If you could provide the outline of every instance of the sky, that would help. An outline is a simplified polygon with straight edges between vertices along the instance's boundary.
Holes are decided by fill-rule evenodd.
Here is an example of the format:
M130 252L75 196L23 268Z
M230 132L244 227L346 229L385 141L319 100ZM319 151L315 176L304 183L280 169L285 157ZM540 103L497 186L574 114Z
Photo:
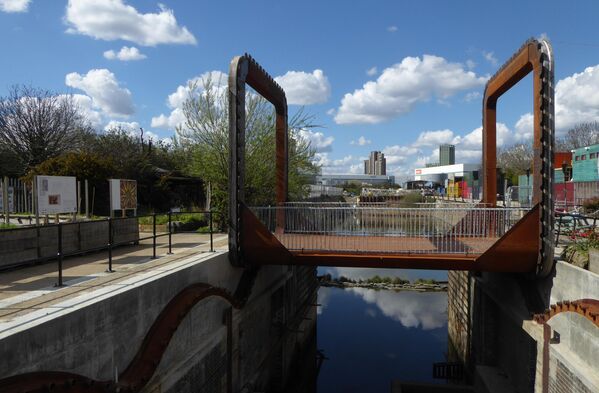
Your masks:
M234 56L249 52L286 91L290 115L302 108L322 127L300 131L317 151L315 159L325 173L362 173L363 161L371 150L382 150L387 157L387 172L403 180L413 175L415 167L438 161L438 144L455 143L457 162L480 163L482 96L487 79L530 37L548 37L554 48L556 91L556 129L559 137L577 122L599 120L599 29L596 22L599 6L596 0L493 1L458 0L380 1L212 1L166 0L161 3L145 0L0 0L0 96L6 96L10 85L25 84L62 94L70 92L99 133L116 124L136 132L142 126L146 134L158 139L170 138L183 120L181 106L189 92L189 81L201 81L209 75L225 84L229 63ZM501 98L498 104L498 145L505 146L532 141L532 79L527 77Z

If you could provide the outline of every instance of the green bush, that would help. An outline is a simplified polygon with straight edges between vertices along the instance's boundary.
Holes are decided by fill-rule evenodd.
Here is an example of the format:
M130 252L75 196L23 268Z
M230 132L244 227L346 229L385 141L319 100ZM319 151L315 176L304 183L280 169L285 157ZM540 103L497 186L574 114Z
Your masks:
M586 199L583 203L584 208L587 213L591 213L595 212L599 210L599 197L594 197L592 198Z

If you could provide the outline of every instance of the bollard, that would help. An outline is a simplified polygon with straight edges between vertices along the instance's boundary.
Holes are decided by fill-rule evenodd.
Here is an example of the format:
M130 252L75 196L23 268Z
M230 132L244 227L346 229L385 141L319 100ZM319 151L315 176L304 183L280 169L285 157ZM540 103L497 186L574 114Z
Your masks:
M212 211L209 211L209 223L210 241L210 252L214 252L213 243L213 224L212 215Z
M156 259L157 258L156 255L156 213L153 213L152 218L153 216L153 254L152 259Z
M109 266L106 272L113 272L112 265L112 249L113 245L112 226L112 218L108 217L108 258Z
M168 247L168 253L169 255L173 254L172 251L172 213L170 210L168 213L168 239L169 243Z
M56 286L58 287L62 287L63 285L63 276L62 272L63 266L63 261L62 238L62 225L59 221L57 229L58 233L57 255L58 263L58 282Z

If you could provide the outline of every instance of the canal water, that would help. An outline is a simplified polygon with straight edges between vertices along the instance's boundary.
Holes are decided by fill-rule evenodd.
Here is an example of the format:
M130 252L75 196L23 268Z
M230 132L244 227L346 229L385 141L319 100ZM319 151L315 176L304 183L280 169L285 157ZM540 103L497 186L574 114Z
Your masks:
M343 289L321 286L318 296L320 304L317 325L317 345L327 359L322 364L317 382L317 392L389 392L391 381L397 379L405 381L436 382L432 377L432 363L446 361L447 343L447 294L443 292L426 292L379 290L360 288ZM398 276L405 279L430 278L446 281L446 272L406 271L377 269L377 270L321 268L319 274L330 273L333 277L366 278L376 275L393 277Z

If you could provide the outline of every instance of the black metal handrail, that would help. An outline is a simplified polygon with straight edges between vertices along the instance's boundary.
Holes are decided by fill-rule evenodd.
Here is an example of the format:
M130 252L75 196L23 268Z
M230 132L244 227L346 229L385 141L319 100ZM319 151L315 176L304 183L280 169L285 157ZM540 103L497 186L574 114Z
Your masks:
M130 217L120 217L74 222L49 224L41 226L24 226L13 228L6 228L0 229L0 233L37 229L38 230L37 237L39 238L39 230L57 227L57 243L56 256L39 257L3 267L1 268L14 268L19 266L45 262L56 259L58 263L58 280L55 286L63 286L63 261L64 257L74 256L106 250L108 251L108 268L105 272L114 272L112 264L113 250L116 247L146 240L152 239L152 259L156 259L157 238L161 237L168 236L168 255L172 254L173 217L184 214L203 214L208 216L209 231L210 239L210 252L214 252L213 223L213 211L209 210L203 211L195 211L155 213ZM106 245L98 247L88 248L84 250L77 250L65 253L63 250L63 231L64 227L76 225L83 225L99 222L107 222L108 226ZM133 241L130 240L117 242L114 241L114 223L118 221L145 218L152 217L152 233L150 236L138 237ZM167 229L167 233L157 233L157 228L156 217L165 214L168 218Z

